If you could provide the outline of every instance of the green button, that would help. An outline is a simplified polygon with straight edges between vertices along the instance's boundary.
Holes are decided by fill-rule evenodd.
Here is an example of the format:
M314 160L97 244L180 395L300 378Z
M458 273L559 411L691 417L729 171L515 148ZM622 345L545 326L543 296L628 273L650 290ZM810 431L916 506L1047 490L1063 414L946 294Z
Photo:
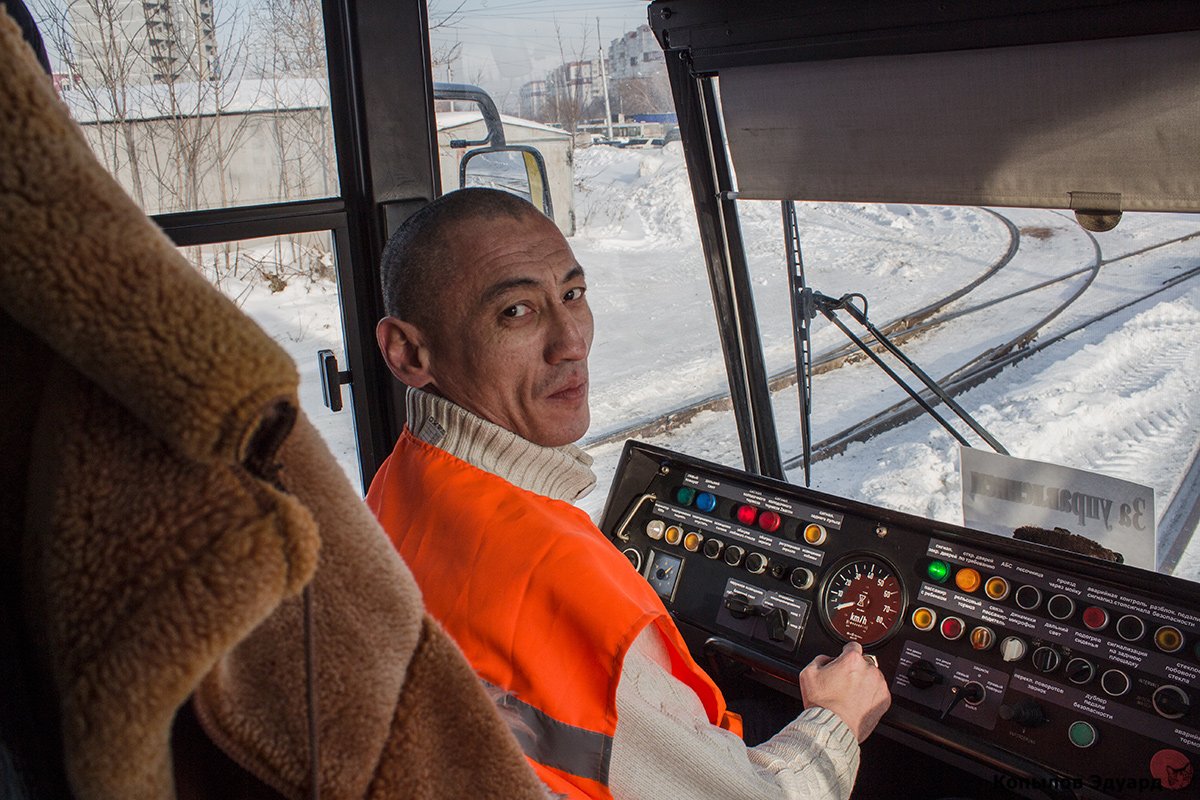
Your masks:
M1069 727L1069 736L1071 743L1080 748L1085 748L1089 747L1095 743L1097 739L1097 733L1094 727L1090 723L1083 721L1076 721Z
M939 583L946 581L950 574L950 568L948 564L944 562L935 560L928 565L927 574L932 581Z
M696 494L696 490L689 487L682 487L677 490L676 498L679 503L686 506L691 504Z

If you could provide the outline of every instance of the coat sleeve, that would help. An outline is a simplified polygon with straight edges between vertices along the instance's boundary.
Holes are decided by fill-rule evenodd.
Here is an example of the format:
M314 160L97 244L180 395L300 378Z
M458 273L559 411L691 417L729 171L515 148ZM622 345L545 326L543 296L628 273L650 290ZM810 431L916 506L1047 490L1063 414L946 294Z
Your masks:
M709 723L699 698L669 672L668 644L652 625L639 635L625 658L616 695L618 717L610 768L610 787L615 800L671 800L689 798L764 800L848 800L859 764L859 746L852 732L832 711L810 707L769 741L749 749L739 737Z

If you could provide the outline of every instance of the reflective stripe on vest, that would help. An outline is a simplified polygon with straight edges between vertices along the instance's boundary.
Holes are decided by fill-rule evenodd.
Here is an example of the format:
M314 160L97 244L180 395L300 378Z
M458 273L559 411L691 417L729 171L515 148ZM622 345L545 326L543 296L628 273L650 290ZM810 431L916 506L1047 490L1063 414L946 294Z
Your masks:
M612 740L616 725L615 693L623 659L636 636L653 623L668 641L672 674L695 691L711 720L739 733L716 686L694 662L655 592L580 509L524 490L414 438L406 431L373 481L366 499L418 581L428 609L460 646L482 680L514 696L506 701L534 733L517 735L526 753L550 789L577 797L610 797L607 787Z

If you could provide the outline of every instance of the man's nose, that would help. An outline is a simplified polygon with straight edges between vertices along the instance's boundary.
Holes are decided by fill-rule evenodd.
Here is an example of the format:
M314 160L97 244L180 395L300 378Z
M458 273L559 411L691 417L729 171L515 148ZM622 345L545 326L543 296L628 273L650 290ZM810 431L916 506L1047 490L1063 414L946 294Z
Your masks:
M547 345L546 357L549 363L558 363L562 361L578 361L587 357L590 346L590 332L591 318L589 310L575 313L562 306L557 306L553 313L552 328Z

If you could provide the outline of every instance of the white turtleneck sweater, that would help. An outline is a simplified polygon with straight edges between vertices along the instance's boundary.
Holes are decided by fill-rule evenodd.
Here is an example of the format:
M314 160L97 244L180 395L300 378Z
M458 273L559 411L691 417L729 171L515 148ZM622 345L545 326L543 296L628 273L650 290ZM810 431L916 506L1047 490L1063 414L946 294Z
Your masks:
M698 696L671 674L668 644L654 626L649 626L635 639L623 663L616 695L617 717L609 774L611 792L616 800L679 800L699 798L718 800L848 800L859 764L859 746L853 734L837 715L823 708L809 708L768 742L750 749L738 737L710 723ZM536 445L433 394L410 388L407 395L408 428L416 438L528 491L571 503L588 493L596 483L589 456L573 444L551 449Z

